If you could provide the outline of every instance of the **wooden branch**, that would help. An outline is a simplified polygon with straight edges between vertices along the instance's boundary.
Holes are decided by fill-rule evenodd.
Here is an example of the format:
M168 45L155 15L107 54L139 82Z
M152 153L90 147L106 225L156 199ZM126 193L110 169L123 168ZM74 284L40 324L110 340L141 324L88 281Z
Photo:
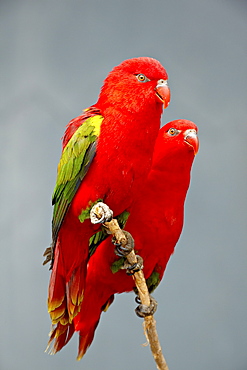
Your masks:
M144 329L146 332L147 336L153 356L158 370L169 370L168 366L162 352L162 349L159 341L158 334L156 328L156 320L155 320L153 315L144 318L144 322L145 324Z
M152 314L144 318L144 331L151 349L158 370L169 370L168 366L164 357L162 353L162 349L159 341L158 334L156 328L156 322ZM132 276L135 282L139 295L142 304L148 306L150 305L150 298L144 275L142 270L135 272ZM104 225L111 234L115 237L116 241L124 246L127 244L127 240L116 219L112 219L111 221L103 223ZM133 250L125 257L131 265L137 263L137 259L134 251ZM94 214L100 219L102 216L102 210L96 207L94 210Z

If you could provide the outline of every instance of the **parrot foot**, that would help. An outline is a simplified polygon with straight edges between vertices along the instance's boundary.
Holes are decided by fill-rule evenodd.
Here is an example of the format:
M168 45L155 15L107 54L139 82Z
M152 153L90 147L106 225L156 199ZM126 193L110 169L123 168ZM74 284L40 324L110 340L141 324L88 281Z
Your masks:
M141 256L137 255L136 254L137 263L132 264L132 265L128 263L127 259L122 267L122 269L126 269L126 274L130 276L132 276L134 273L139 271L143 269L143 258Z
M141 304L141 302L139 297L138 295L135 299L135 301L139 304L135 310L136 313L138 317L144 318L144 317L152 315L156 312L157 308L157 302L151 295L150 298L150 305L148 306Z
M102 202L98 202L91 208L90 215L90 219L93 224L103 223L111 221L113 216L113 212L106 204Z
M126 257L134 248L134 240L130 233L124 230L122 230L127 240L127 242L124 246L122 243L117 242L115 237L112 238L112 242L115 246L115 254L120 257Z

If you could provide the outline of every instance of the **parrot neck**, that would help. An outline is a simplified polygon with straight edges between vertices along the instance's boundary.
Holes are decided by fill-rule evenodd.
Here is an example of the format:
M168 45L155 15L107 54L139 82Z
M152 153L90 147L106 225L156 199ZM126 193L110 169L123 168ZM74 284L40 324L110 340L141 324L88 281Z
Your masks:
M95 107L99 109L104 117L111 116L116 117L121 119L125 117L130 120L131 116L133 121L142 119L147 120L154 116L158 116L160 118L163 111L163 104L155 102L145 104L138 101L132 100L131 103L127 101L123 103L116 102L114 103L110 101L106 101L99 99Z
M134 233L135 228L140 228L145 236L145 242L152 245L153 241L153 232L155 232L157 237L160 241L158 248L162 256L166 253L170 254L172 253L182 231L184 215L184 204L190 181L190 174L191 164L186 166L180 166L170 165L169 161L163 161L163 166L152 166L152 170L149 172L148 179L141 190L130 212L131 225L126 224L126 230ZM152 223L152 220L154 225L154 230L151 234L146 232ZM139 244L137 250L142 254ZM166 248L164 253L164 243Z
M149 187L155 189L156 195L155 195L157 200L157 193L161 194L159 201L164 204L164 209L169 209L169 207L173 208L177 206L183 208L184 203L187 192L189 187L190 181L190 177L191 167L193 162L194 156L191 151L191 155L185 155L181 158L166 159L166 161L163 165L163 167L159 165L157 166L153 165L148 178Z

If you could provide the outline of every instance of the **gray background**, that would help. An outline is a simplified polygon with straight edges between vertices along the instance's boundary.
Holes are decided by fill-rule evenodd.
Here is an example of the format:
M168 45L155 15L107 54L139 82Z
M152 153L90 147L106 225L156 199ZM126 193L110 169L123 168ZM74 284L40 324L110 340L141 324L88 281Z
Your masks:
M45 1L12 0L0 2L1 76L0 88L1 136L1 249L0 272L1 306L0 325L1 331L0 370L105 369L114 370L139 369L150 370L155 368L149 349L140 345L145 342L140 320L134 314L135 303L132 294L124 294L118 297L107 313L103 315L92 346L82 361L76 363L77 335L59 355L51 356L44 353L50 322L46 309L46 302L49 273L47 268L42 266L42 253L50 241L51 199L61 147L60 138L68 121L96 101L102 81L113 66L130 57L149 56L157 58L167 68L172 95L170 107L164 112L163 123L178 118L192 119L198 126L201 146L193 168L192 184L187 198L185 228L174 255L169 264L165 278L155 295L160 305L156 315L161 342L170 370L190 369L195 370L247 370L247 298L246 151L247 120L246 115L247 87L247 2L238 0L139 1L135 0Z

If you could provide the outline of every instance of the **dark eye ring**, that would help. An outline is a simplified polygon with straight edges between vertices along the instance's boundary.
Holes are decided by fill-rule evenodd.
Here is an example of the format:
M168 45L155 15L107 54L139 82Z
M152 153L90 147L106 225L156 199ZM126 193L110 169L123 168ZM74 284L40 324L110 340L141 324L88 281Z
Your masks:
M178 130L174 128L170 128L168 131L168 134L171 136L176 136L177 135L179 131Z
M138 81L143 82L151 81L143 74L139 74L137 75L136 76L138 80Z

